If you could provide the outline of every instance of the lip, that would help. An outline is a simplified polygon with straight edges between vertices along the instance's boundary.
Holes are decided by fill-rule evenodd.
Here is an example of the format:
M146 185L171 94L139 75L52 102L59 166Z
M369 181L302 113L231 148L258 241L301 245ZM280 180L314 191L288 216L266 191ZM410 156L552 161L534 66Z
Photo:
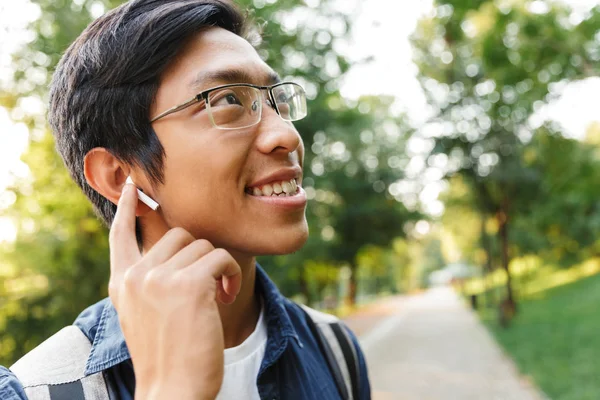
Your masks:
M292 166L294 167L283 168L278 170L255 181L247 186L247 188L251 188L258 187L275 182L284 181L294 179L296 179L299 187L301 185L302 169L298 166Z

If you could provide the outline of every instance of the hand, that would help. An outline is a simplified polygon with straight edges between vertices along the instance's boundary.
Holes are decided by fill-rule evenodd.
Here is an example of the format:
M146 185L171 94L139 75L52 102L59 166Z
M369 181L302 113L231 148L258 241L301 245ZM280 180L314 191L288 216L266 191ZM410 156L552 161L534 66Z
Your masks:
M182 228L170 229L143 257L138 248L135 232L135 212L138 201L134 185L126 184L122 193L110 232L110 255L111 273L109 285L109 295L118 313L120 323L131 355L136 377L136 398L145 399L214 399L218 393L223 379L223 365L224 339L217 301L228 304L234 301L241 287L241 268L228 252L222 249L216 249L207 240L197 240Z

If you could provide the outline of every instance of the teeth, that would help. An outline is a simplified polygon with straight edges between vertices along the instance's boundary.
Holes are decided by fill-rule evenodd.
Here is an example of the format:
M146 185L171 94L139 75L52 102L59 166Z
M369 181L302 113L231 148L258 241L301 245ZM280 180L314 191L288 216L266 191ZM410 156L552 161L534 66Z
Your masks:
M281 185L283 192L285 192L287 194L291 194L292 192L292 186L289 182L285 181L281 183Z
M271 195L273 192L273 188L272 186L267 184L268 185L264 185L262 189L263 195L267 196L271 196Z
M295 179L292 179L288 181L275 182L277 183L263 185L261 188L256 187L249 189L247 189L249 193L255 196L279 196L277 197L294 196L297 192L299 187Z

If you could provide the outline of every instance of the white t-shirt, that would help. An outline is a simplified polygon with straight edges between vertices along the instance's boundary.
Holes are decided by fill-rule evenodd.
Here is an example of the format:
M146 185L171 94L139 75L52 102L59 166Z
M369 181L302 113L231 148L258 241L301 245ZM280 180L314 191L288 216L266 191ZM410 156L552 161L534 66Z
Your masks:
M267 325L264 316L264 307L261 307L261 311L254 331L243 343L236 347L225 349L224 354L224 377L222 385L216 400L238 400L242 398L249 400L260 400L256 382L258 374L265 352L267 340Z

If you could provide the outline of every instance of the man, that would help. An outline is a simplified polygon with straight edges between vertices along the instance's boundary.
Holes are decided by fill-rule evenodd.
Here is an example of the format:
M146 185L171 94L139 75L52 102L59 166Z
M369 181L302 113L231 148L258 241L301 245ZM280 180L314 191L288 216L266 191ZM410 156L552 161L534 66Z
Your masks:
M72 176L110 227L110 297L88 308L73 323L8 369L0 369L0 399L40 398L131 399L369 399L370 391L365 362L355 337L332 318L285 300L255 261L256 255L289 253L298 250L307 239L306 196L302 186L303 142L292 122L306 116L306 99L302 87L283 81L263 62L247 39L250 33L244 17L229 0L133 0L95 20L68 49L58 66L51 86L49 118L59 150ZM135 186L131 182L160 205L155 211L139 201ZM340 360L340 350L357 365ZM341 377L352 382L352 387L340 385ZM333 331L338 341L325 336Z

